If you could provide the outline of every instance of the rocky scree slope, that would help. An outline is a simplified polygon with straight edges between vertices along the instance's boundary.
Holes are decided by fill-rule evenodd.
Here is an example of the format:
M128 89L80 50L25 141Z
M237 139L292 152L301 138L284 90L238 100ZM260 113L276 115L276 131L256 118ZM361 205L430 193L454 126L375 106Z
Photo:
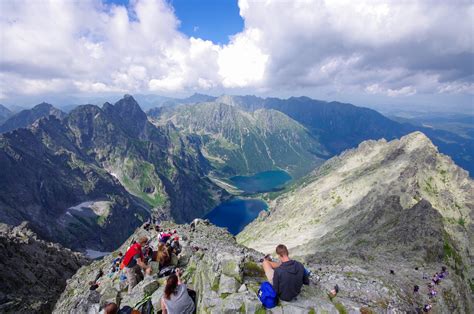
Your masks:
M176 229L182 240L183 252L179 257L179 267L185 270L183 276L189 287L197 291L197 313L345 313L385 313L388 306L397 311L403 311L414 308L412 298L399 292L404 283L388 280L381 274L367 274L363 277L348 275L362 270L348 263L344 266L324 265L313 263L305 264L315 273L309 286L304 286L302 292L296 301L292 302L281 301L277 307L271 310L264 310L256 294L261 282L266 280L259 261L264 254L238 244L229 232L199 219L195 231L191 231L189 225L163 224L164 228ZM109 302L115 302L122 307L127 305L132 307L149 294L156 314L160 309L160 299L163 295L165 280L152 275L137 285L129 294L116 273L109 276L107 272L119 251L124 252L132 240L144 235L152 239L152 247L158 244L157 233L153 231L149 232L139 228L120 249L103 259L81 268L68 282L67 286L55 307L54 313L98 313L103 306ZM99 288L94 291L89 291L87 283L93 280L101 268L106 274L100 280ZM344 286L344 290L335 299L330 299L326 293L337 283ZM447 278L443 283L445 290L452 294L455 286L455 279Z
M327 153L322 145L300 124L279 111L262 109L250 113L232 105L215 102L209 102L186 106L181 106L174 109L161 112L159 116L149 112L158 124L172 123L185 132L199 137L204 154L220 174L227 176L236 174L245 175L278 168L286 170L295 177L301 176L309 171L322 162L322 158L326 157Z
M183 222L203 215L217 204L226 194L205 177L210 166L197 147L199 143L194 139L181 136L171 124L158 128L149 123L145 114L131 96L126 96L114 105L106 103L102 108L92 105L79 106L61 121L52 116L36 121L29 129L20 129L0 135L0 221L14 225L26 220L31 222L31 226L42 238L56 241L73 248L89 248L99 250L111 250L119 245L153 212Z
M36 234L29 229L28 224L25 222L15 227L0 223L0 312L5 313L50 313L55 303L66 286L66 279L70 278L81 266L87 265L90 261L81 254L73 252L57 244L43 241L37 238Z
M388 143L384 140L363 142L358 147L328 161L306 178L303 184L295 186L271 201L269 212L263 213L237 236L238 242L263 252L271 252L276 242L286 243L292 253L308 261L330 265L352 265L361 269L349 272L356 278L386 274L384 280L400 280L403 284L401 292L407 298L412 295L413 284L420 284L422 264L425 269L438 269L444 263L451 267L455 289L438 298L440 312L473 310L473 251L474 185L466 171L455 165L449 157L442 155L426 136L416 132ZM405 278L388 274L390 268ZM346 290L346 285L341 283L342 290Z

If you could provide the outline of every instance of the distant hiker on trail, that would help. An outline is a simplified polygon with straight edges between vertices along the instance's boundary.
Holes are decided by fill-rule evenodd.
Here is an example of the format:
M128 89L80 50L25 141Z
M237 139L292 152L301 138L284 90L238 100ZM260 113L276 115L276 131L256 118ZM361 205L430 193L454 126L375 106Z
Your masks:
M303 284L309 284L309 279L305 274L305 270L303 265L297 261L290 260L288 250L286 246L281 244L276 247L276 252L281 262L272 262L267 255L263 261L263 267L268 280L272 285L279 298L284 301L291 301L295 299L300 292Z
M195 309L195 302L191 295L195 296L195 292L191 290L188 290L185 284L181 282L181 271L178 267L174 274L170 275L167 280L163 296L161 300L162 314L190 314L194 313Z
M135 285L136 286L143 278L143 274L141 270L143 269L146 273L150 275L151 269L145 262L144 257L142 252L142 248L147 244L149 238L143 237L137 242L133 244L127 251L124 257L122 262L124 266L128 282L128 288L129 294Z

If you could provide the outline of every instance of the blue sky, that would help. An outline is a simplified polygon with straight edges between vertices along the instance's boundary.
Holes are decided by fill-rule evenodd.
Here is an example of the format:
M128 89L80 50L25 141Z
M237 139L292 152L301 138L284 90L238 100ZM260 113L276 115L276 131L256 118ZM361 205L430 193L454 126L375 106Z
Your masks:
M227 44L230 36L242 31L245 23L239 14L239 9L237 0L167 0L175 10L175 13L180 22L179 30L183 33L190 37L198 37L206 40L210 40L217 44ZM107 3L112 3L120 5L128 6L130 0L107 0Z

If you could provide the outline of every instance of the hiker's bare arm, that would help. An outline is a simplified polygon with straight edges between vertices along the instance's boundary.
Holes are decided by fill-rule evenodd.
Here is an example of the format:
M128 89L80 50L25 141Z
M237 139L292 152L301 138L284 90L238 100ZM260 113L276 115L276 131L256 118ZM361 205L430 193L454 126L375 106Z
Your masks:
M167 310L166 305L162 297L161 302L162 314L166 314L168 313Z
M272 268L277 268L279 267L281 263L280 262L276 262L270 261L269 262Z
M175 272L177 276L178 280L178 285L182 284L181 275L181 270L178 268L176 268Z
M137 263L142 269L146 269L148 266L143 262L141 258L139 258L138 260L137 258Z

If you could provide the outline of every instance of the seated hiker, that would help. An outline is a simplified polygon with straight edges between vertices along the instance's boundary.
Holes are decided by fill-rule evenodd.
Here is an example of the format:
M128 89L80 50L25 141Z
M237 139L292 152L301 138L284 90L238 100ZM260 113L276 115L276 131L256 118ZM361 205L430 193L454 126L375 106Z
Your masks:
M165 267L169 266L171 258L169 253L168 249L164 243L159 243L158 247L157 256L157 261L159 262L160 268L161 269Z
M150 275L151 269L146 263L142 251L142 247L145 246L148 241L147 237L141 237L139 242L132 245L126 252L122 262L124 266L129 286L128 289L129 293L143 278L142 268L148 275L149 273Z
M195 309L195 303L190 295L193 291L188 292L188 290L185 284L181 282L181 270L177 268L174 274L170 275L167 280L163 296L161 300L162 314L190 314L194 313Z
M303 284L309 284L309 279L305 274L304 266L300 263L289 258L287 247L281 244L276 247L276 252L279 257L280 261L279 263L271 261L267 255L263 262L263 267L268 280L272 285L279 298L285 301L291 301L297 297L301 290Z
M162 232L159 237L159 242L161 243L165 243L171 238L172 234L169 232Z
M172 253L176 254L174 255L179 255L179 254L181 251L181 246L179 242L179 236L176 235L172 241L171 243L171 247Z
M145 262L148 264L148 262L152 260L154 255L154 251L153 250L149 244L146 244L144 248L143 249L143 253Z

